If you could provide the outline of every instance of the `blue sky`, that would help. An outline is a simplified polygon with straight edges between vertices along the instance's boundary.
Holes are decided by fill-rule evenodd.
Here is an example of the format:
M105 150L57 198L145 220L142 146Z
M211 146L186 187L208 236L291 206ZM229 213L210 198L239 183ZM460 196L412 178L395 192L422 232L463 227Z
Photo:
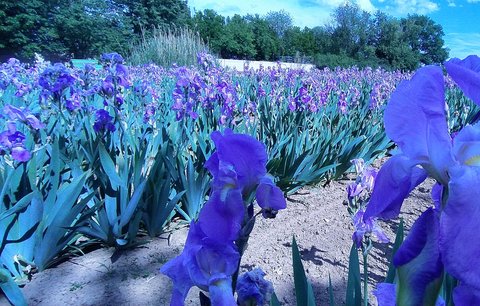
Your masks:
M480 55L480 0L444 0L440 1L432 0L353 0L349 2L355 2L364 10L373 12L378 9L396 17L403 17L413 13L424 14L430 17L436 22L442 25L445 33L444 39L450 51L450 57L456 57L463 58L470 54ZM264 15L270 11L278 11L283 9L289 12L293 18L295 25L302 27L312 27L325 24L330 19L330 15L333 9L346 1L344 0L226 0L221 1L205 0L188 0L190 7L196 10L213 9L223 16L254 14Z

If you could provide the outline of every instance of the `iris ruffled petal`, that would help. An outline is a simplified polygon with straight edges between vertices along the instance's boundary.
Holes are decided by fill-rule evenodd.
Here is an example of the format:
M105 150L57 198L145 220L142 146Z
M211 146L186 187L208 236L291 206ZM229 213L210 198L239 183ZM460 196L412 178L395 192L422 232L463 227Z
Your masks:
M400 154L392 157L384 164L377 175L373 192L371 198L364 215L364 219L372 218L376 217L386 219L390 219L398 216L403 202L410 192L419 184L424 181L427 176L426 172L422 169L416 166L410 159L405 156Z
M185 256L183 252L181 255L169 261L163 265L160 271L172 279L174 288L173 288L171 300L171 306L176 305L180 306L184 305L184 301L191 287L195 285L193 283L191 280L187 270L184 264Z
M236 287L236 291L238 296L238 303L240 306L253 305L265 305L270 302L271 297L274 291L272 283L264 278L265 274L259 267L251 271L246 272L239 276Z
M245 211L242 196L238 189L225 189L227 190L214 191L211 195L209 200L205 204L200 213L198 220L198 224L206 235L210 238L219 242L235 241L238 237Z
M446 62L445 65L447 71L452 78L462 90L464 94L477 104L480 105L480 57L475 55L471 55L462 60L454 58Z
M397 304L402 305L429 305L434 304L437 299L439 290L443 279L443 266L438 247L439 225L439 219L438 214L433 208L429 208L415 222L408 236L395 255L393 261L397 269L398 281L397 300Z
M226 129L223 136L220 132L213 132L211 137L214 142L216 147L217 159L233 165L234 168L238 176L238 183L241 188L248 188L258 183L258 182L266 173L267 153L264 145L252 137L247 135L239 134L234 134L230 129ZM214 162L212 162L208 165L209 169L214 166Z
M11 154L14 159L20 162L25 162L31 159L31 153L27 150L24 148L20 146L16 146L18 147L13 147L11 151Z
M267 176L262 178L257 188L256 193L256 198L258 203L261 208L268 209L272 209L276 211L286 208L286 201L280 188L278 188L272 180Z
M479 186L480 178L480 168L476 167L458 166L450 169L451 180L449 184L449 197L440 219L441 233L439 242L446 271L463 283L480 290L480 243L480 235L479 231L480 227L480 190Z
M427 168L436 179L444 182L448 180L445 169L453 162L450 150L451 146L451 138L448 131L444 98L444 83L442 69L436 66L427 66L418 70L411 80L402 82L392 95L385 112L384 120L386 133L400 148L404 154L417 163Z

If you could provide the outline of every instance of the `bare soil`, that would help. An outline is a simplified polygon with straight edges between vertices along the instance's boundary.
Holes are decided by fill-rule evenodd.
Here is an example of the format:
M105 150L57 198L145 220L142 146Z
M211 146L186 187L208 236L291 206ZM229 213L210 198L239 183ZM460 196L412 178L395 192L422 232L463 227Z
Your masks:
M348 269L348 257L352 242L351 238L353 227L345 206L347 181L337 181L323 187L307 187L289 198L287 209L279 213L276 219L258 219L250 239L248 248L241 262L241 268L246 271L260 266L267 274L266 278L273 282L278 299L285 305L295 305L292 264L291 243L294 234L299 246L307 275L313 286L317 305L328 304L328 279L330 274L337 304L344 304ZM180 253L184 245L188 229L185 227L175 230L138 247L118 253L112 248L102 248L69 260L40 273L34 274L32 280L22 289L30 305L54 306L59 305L169 305L172 286L170 279L159 272L159 268L167 261ZM392 241L389 245L376 243L369 258L370 264L369 278L370 290L385 277L395 233L398 226L398 220L380 224ZM420 213L430 206L430 192L433 182L428 180L413 192L403 205L402 215L408 230ZM187 299L187 305L198 305L198 290L192 288ZM0 305L9 305L4 297L0 297ZM371 300L372 305L377 305L373 296Z

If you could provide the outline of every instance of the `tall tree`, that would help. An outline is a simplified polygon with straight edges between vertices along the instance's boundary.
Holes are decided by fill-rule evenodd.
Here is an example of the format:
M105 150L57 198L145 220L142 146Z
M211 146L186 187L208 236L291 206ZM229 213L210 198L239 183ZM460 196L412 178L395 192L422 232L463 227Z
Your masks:
M224 35L223 37L221 54L223 58L254 59L256 52L254 42L254 35L252 26L242 17L236 13L231 19L227 18Z
M371 25L370 16L368 12L361 10L357 4L347 3L336 8L332 14L333 24L328 28L331 34L333 51L338 54L342 53L355 58L364 58L371 55L368 47L371 40L371 32L369 26Z
M35 53L41 53L48 56L53 56L53 54L65 54L66 50L58 41L59 37L55 30L53 19L54 19L55 9L64 4L59 0L42 1L40 0L20 0L16 1L2 0L0 3L0 54L4 57L14 56L24 60L32 58Z
M220 53L222 45L222 38L224 34L225 28L225 18L217 13L211 9L207 9L202 12L196 12L192 19L192 23L194 30L198 31L201 37L209 46L210 50L216 53Z
M402 38L409 46L412 50L420 54L420 60L422 63L427 65L435 63L443 63L448 57L448 50L444 47L444 42L443 38L444 34L442 26L436 23L430 18L426 16L414 14L400 20L403 34Z
M272 11L268 12L265 18L268 23L270 26L276 33L279 37L283 38L285 32L293 27L293 23L291 15L283 9L279 11Z
M258 14L254 16L248 14L245 18L250 25L251 25L254 37L254 45L256 52L255 60L277 60L279 56L280 42L279 38L264 18L261 18Z
M125 5L125 15L130 18L133 25L134 34L140 34L144 31L148 31L156 27L170 26L173 25L182 26L186 25L190 16L190 12L186 1L182 0L115 0L120 4Z
M123 7L112 1L96 0L68 0L68 5L60 7L55 15L55 24L56 30L59 36L59 40L65 47L70 55L76 58L81 58L94 57L99 55L103 52L110 52L114 51L125 54L127 51L128 43L133 37L131 30L132 26L129 20L124 16L122 11Z

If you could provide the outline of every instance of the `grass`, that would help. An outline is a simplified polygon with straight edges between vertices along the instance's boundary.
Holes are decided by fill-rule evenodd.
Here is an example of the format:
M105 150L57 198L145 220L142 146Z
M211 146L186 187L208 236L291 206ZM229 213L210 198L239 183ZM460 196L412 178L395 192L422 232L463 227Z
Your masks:
M187 28L158 28L153 30L152 35L144 35L141 41L132 47L128 61L134 65L140 65L153 63L165 67L170 67L174 64L181 66L187 66L196 65L196 57L199 52L204 51L208 51L207 45L203 42L198 33L194 32Z

